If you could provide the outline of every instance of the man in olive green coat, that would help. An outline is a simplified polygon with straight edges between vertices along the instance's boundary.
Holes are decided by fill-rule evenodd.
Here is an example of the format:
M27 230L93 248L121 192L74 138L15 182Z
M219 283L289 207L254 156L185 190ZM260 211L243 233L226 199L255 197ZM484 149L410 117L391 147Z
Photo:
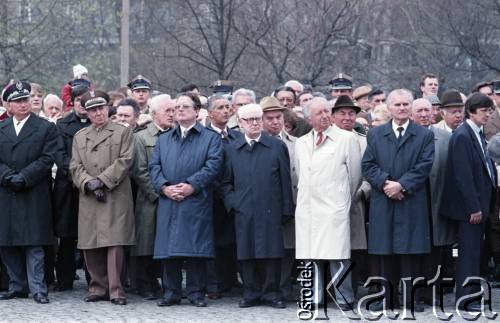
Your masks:
M158 194L154 191L149 174L148 167L153 151L155 145L159 135L170 128L174 126L174 111L175 101L171 99L169 95L163 94L154 97L150 102L150 111L153 120L143 129L134 134L134 160L132 168L132 176L138 188L135 209L136 240L136 244L131 250L131 256L135 258L135 272L137 292L146 300L151 300L156 299L155 293L158 288L157 276L155 261L153 261L156 220L156 213L158 202Z
M115 305L126 305L125 294L120 279L123 263L123 246L133 245L135 236L132 195L129 174L133 154L132 139L132 131L128 128L108 121L108 107L109 97L104 91L88 91L80 100L85 107L92 125L83 129L76 133L73 142L70 170L74 184L80 191L79 199L78 248L83 250L87 267L91 277L89 288L89 294L85 299L86 303L110 299Z

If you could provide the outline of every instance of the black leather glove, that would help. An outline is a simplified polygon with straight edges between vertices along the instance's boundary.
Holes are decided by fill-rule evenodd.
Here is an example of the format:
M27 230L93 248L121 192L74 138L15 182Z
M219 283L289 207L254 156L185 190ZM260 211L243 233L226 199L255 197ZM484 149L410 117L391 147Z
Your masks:
M2 187L3 186L8 187L12 178L16 173L15 171L11 170L4 175L4 176L1 182Z
M9 186L14 192L18 192L21 191L26 188L26 182L23 176L19 174L14 174L16 175L12 175L9 181Z
M90 193L95 191L95 190L103 188L104 186L103 182L99 179L93 179L85 183L84 189L86 194L90 194Z
M93 193L97 200L97 201L102 202L106 202L106 194L104 190L99 188L99 189L94 190Z

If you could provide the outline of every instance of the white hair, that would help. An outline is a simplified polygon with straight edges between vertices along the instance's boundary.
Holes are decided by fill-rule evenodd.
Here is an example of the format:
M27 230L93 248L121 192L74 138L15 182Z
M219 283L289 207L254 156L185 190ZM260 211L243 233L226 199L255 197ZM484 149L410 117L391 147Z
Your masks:
M314 97L314 98L307 102L303 108L302 112L306 118L310 117L311 109L312 104L315 103L319 103L319 102L326 105L327 107L331 108L329 101L322 97Z
M419 104L425 104L427 108L432 108L432 105L429 99L425 98L417 98L419 99L415 99L412 103L412 109L416 107Z
M286 86L294 88L294 86L298 87L299 89L298 93L299 92L301 92L305 89L304 88L303 84L296 80L289 80L283 85Z
M404 96L409 100L407 101L412 102L413 100L413 95L411 91L407 89L402 88L400 89L396 89L390 92L388 96L387 97L386 102L388 107L392 105L392 101L394 100L395 96Z
M159 109L161 104L166 101L173 101L170 95L168 94L159 94L150 99L149 105L150 107L150 114L154 114Z
M235 97L242 95L251 97L252 103L256 103L256 96L254 91L249 89L242 88L238 88L232 95L232 101L233 101L237 98Z
M258 104L252 103L240 107L237 112L238 117L241 118L262 117L263 113L262 107Z
M43 106L46 106L46 102L51 99L55 100L62 109L63 103L63 102L57 95L50 93L46 95L46 96L43 100Z

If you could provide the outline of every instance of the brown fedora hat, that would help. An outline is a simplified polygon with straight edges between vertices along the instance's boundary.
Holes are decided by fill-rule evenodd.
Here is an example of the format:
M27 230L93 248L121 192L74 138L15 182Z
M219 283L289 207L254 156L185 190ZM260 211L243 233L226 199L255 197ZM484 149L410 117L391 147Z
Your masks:
M448 90L443 93L443 94L441 98L441 102L442 108L453 107L462 107L465 105L463 101L459 91L455 90Z
M333 112L335 109L344 108L350 108L354 109L358 114L361 110L361 108L360 107L355 105L349 95L342 95L337 98L333 107L332 110Z
M282 111L286 109L286 108L281 105L278 99L273 96L267 96L263 98L262 98L259 104L261 106L264 113L268 111Z

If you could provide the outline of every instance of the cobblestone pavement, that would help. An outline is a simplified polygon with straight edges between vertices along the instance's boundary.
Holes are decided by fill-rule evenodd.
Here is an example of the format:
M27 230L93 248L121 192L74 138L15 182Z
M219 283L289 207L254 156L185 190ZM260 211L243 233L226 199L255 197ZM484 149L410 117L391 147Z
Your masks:
M297 313L298 307L296 303L288 303L287 309L275 309L264 306L242 309L238 308L239 295L235 293L216 301L208 300L208 308L196 308L190 305L187 300L183 298L181 306L161 307L156 306L156 301L145 301L134 295L128 295L129 304L125 306L117 306L108 302L86 303L82 300L86 294L86 286L83 279L76 282L76 290L64 292L51 292L49 296L52 303L45 305L36 304L32 299L18 299L6 301L0 301L0 322L153 322L191 321L216 322L227 322L250 321L259 322L266 321L281 322L294 321L298 322ZM424 313L414 313L418 322L440 322L432 313L432 308L427 306ZM340 310L330 306L327 310L327 314L330 320L337 322L349 322L348 318L343 315ZM493 310L500 313L500 289L493 289ZM452 322L463 321L451 307L452 295L446 295L447 312L454 312ZM478 321L487 321L482 316ZM321 311L319 317L325 317ZM381 321L389 321L387 318Z

